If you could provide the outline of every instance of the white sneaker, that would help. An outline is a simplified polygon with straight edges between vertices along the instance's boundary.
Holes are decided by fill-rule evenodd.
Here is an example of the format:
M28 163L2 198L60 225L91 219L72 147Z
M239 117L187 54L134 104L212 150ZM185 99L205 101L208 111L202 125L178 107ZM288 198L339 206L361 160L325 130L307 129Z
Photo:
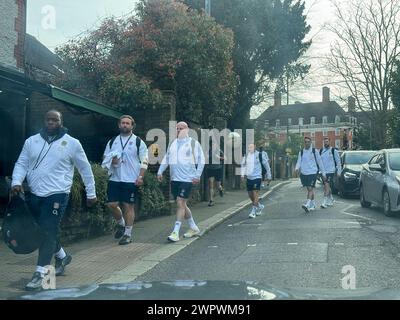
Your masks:
M328 207L328 201L325 197L322 204L321 203L321 208L325 209L326 208Z
M327 201L327 206L332 207L334 204L335 200L332 198Z
M180 240L179 238L179 234L177 232L173 231L168 237L168 239L167 237L168 241L172 242L176 242Z
M256 218L256 210L254 209L253 208L249 215L249 218Z
M316 208L315 204L311 204L309 207L309 210L312 211L316 210Z
M302 205L302 207L305 211L307 214L310 210L310 209L307 203L306 203Z
M184 238L191 238L195 236L200 236L200 231L197 227L197 229L191 229L191 228L184 234Z
M262 214L262 210L263 210L265 206L264 205L260 203L258 209L256 211L256 216L260 216Z

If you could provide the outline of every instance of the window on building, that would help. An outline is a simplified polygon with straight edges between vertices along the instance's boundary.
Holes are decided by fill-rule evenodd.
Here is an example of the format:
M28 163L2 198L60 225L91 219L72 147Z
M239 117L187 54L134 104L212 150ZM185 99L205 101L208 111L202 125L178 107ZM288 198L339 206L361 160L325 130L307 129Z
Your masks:
M315 131L311 131L310 134L311 132L311 137L315 137Z
M299 118L299 125L302 126L303 126L303 118Z
M335 142L335 148L340 149L340 139L336 139Z
M327 116L323 116L322 120L323 124L327 124L328 122L328 117Z
M288 118L288 124L289 126L292 125L292 119L290 118Z
M340 128L336 128L335 131L335 136L340 136L340 132L341 132Z
M276 121L276 127L280 127L280 121L278 118Z
M311 117L310 122L311 125L315 125L315 117Z
M336 115L335 118L335 123L340 123L340 116Z
M324 137L328 136L328 130L323 130L323 135Z

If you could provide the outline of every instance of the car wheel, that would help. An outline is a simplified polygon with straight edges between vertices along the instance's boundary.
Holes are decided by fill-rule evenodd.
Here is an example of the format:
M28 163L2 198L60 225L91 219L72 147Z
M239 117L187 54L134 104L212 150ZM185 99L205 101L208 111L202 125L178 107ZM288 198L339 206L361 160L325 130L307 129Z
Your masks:
M363 208L369 208L371 205L371 203L366 201L365 200L363 187L364 186L360 185L360 203Z
M391 211L390 202L390 197L388 192L386 188L383 192L382 199L383 213L384 211L385 216L389 216L389 217L394 215L395 214Z

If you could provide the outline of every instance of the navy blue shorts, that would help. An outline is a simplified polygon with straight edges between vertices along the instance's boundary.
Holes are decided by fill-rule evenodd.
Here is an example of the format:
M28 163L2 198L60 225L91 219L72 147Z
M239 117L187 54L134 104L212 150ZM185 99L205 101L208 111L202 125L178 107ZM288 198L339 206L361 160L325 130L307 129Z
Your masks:
M137 196L138 192L137 186L133 183L132 183L110 181L108 182L107 193L107 201L108 203L113 202L122 202L130 204L134 204L136 201Z
M247 189L247 191L259 191L261 188L261 179L255 179L253 180L247 179L246 185Z
M188 199L190 196L192 188L192 183L190 182L172 181L171 184L171 191L173 196L175 200L179 197L184 199Z
M304 187L311 187L315 188L317 178L317 174L305 175L301 174L300 177L301 182Z
M208 168L206 172L207 177L208 179L212 177L214 177L216 181L222 182L222 168L212 169L214 168Z

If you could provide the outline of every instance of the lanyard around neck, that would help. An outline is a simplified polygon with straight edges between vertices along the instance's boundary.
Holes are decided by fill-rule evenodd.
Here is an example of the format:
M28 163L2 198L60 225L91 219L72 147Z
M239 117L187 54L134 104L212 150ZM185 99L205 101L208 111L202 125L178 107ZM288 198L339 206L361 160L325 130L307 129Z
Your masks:
M125 144L123 144L121 134L120 137L120 142L122 149L123 152L125 148L128 143L133 135L134 134L131 134Z
M40 165L45 158L49 152L52 145L54 141L54 139L51 139L53 140L49 143L49 147L41 159L40 158L45 147L46 143L48 143L49 142L45 141L41 150L37 158L34 166L32 170L36 170Z

